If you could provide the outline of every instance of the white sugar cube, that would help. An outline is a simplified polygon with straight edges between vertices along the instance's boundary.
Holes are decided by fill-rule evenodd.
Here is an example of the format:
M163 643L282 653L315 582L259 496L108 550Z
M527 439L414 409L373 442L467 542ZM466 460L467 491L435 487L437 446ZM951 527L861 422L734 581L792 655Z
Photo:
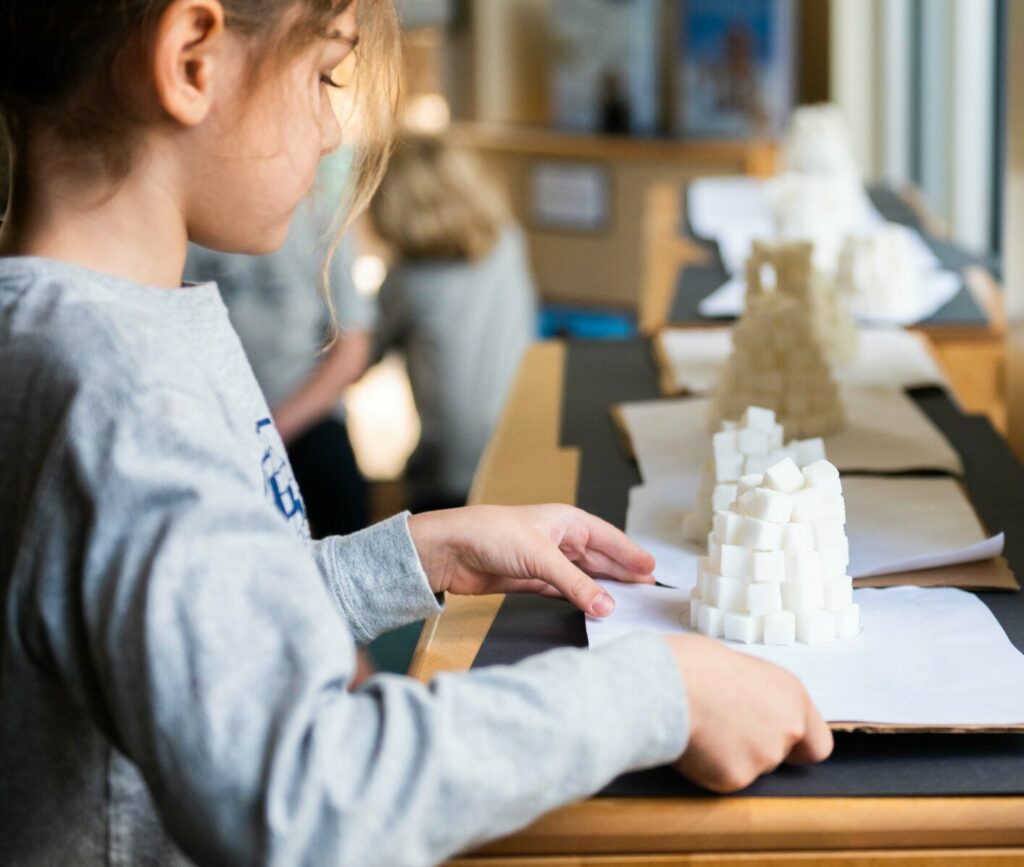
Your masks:
M796 633L796 615L790 611L781 611L765 616L763 620L764 640L765 645L791 645L795 643Z
M836 637L840 640L846 640L855 637L860 631L860 609L858 604L851 604L845 609L839 612L834 612L836 627Z
M823 572L819 553L815 551L786 551L785 558L786 581L821 583Z
M754 497L754 490L748 490L743 493L738 495L735 504L735 510L741 515L746 514L751 510Z
M844 547L824 548L818 552L821 559L823 577L827 578L840 576L844 575L849 562L848 550Z
M804 486L804 475L792 459L787 458L765 469L765 484L772 489L786 493L792 493Z
M769 449L769 441L768 434L764 431L748 429L740 429L737 435L737 442L740 453L746 456L758 456L766 454Z
M782 602L781 585L777 583L754 583L747 586L747 603L746 607L752 616L762 616L782 611Z
M719 554L720 568L715 570L724 576L734 578L748 578L751 573L751 552L738 545L722 545Z
M760 583L770 582L779 583L784 579L785 569L785 560L783 551L755 551L752 555L752 576L754 581Z
M743 474L744 462L743 455L735 454L720 455L716 454L714 460L716 481L721 482L734 482Z
M782 448L784 444L784 430L782 425L775 424L769 436L769 447L774 450L778 450Z
M767 457L758 455L752 455L745 458L743 469L743 475L763 474L769 463Z
M696 590L700 599L704 600L708 599L710 595L709 588L710 588L709 577L715 574L711 569L707 557L698 559L697 570L697 583Z
M836 467L826 460L818 460L805 467L802 472L808 486L817 488L824 493L841 493L842 488L839 473Z
M805 467L820 460L827 458L823 439L819 437L807 439L795 442L795 449L797 454L795 459L798 466Z
M781 585L783 605L786 609L797 613L807 611L821 609L823 604L823 591L821 582L791 582L787 581Z
M761 485L763 480L763 474L747 474L741 477L736 487L736 498L741 497L748 492L755 489Z
M738 438L738 432L734 430L716 432L712 438L712 448L716 458L733 456L739 453Z
M739 519L738 544L751 551L772 551L779 550L782 537L783 525L748 516L744 516Z
M786 524L791 518L794 504L792 495L767 488L759 487L750 492L751 496L743 511L745 515L778 524Z
M721 424L721 430L726 431L734 431L739 428L739 424L737 421L729 420L723 420Z
M742 420L743 427L771 433L775 426L776 420L775 414L771 409L755 406L749 406L745 411Z
M747 614L730 613L725 614L723 623L724 629L724 637L728 640L749 644L759 642L762 638L763 632L760 618Z
M825 643L836 640L836 618L832 612L817 610L798 612L796 619L796 634L797 640L804 644L813 645Z
M822 517L827 518L834 518L844 523L846 520L846 514L845 501L842 493L837 492L821 494L822 510Z
M737 488L736 484L726 483L720 483L715 486L712 496L712 510L715 512L728 510L736 498Z
M706 603L702 603L698 613L698 620L697 629L703 634L715 638L722 637L723 631L723 612L712 605Z
M811 551L815 549L815 539L813 525L804 523L791 523L783 526L781 545L782 549L793 552L802 551Z
M823 582L824 608L833 612L844 610L853 604L853 586L851 577L843 575L843 576L826 578Z
M699 617L699 612L702 605L701 601L691 596L689 608L689 629L694 630L698 629Z
M791 520L795 522L814 522L819 520L823 517L822 510L822 498L820 492L814 488L803 488L792 495L793 505L791 516Z
M709 595L705 601L723 610L734 610L745 611L747 604L747 596L746 592L747 582L741 578L732 578L715 575L709 579Z
M709 535L709 539L707 548L708 552L708 564L710 571L717 573L721 573L722 549L722 544L716 541L715 542L713 530Z
M721 544L740 544L739 536L742 517L732 511L716 511L713 520L713 532L716 541Z
M846 539L842 523L836 519L823 519L813 523L816 546L819 549L842 547Z

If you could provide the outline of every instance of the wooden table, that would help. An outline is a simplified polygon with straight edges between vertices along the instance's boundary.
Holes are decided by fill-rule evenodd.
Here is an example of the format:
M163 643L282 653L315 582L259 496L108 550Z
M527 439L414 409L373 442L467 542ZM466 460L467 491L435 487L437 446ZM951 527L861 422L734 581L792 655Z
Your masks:
M1006 431L1005 362L1006 313L1002 289L988 270L972 266L963 273L965 284L987 319L986 325L929 325L914 329L925 335L949 378L958 401L966 411L986 414L1001 433ZM681 234L680 227L684 225L683 202L680 186L675 183L657 183L648 190L645 211L645 275L639 309L640 328L650 335L666 325L701 327L722 326L721 321L670 323L671 311L680 270L685 266L707 264L707 249ZM927 210L918 196L909 190L903 195L928 231L942 238L947 232Z
M898 860L901 865L1024 865L1024 797L931 798L732 798L696 799L593 799L554 811L518 833L453 862L461 867L568 865L743 865L821 864L847 867L890 864ZM530 349L471 492L473 502L520 504L550 501L574 502L579 455L576 449L560 447L559 423L565 350L561 343L545 343ZM501 602L501 597L449 597L445 612L428 623L416 651L410 673L425 681L440 672L466 670L472 663Z

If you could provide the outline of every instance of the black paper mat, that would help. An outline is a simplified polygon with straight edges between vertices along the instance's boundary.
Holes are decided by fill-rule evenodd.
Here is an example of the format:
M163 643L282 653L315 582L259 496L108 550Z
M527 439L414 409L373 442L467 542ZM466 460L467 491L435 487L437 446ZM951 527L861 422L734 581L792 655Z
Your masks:
M686 233L711 254L710 264L702 266L685 266L679 273L669 321L673 323L701 322L705 324L710 320L699 313L699 304L729 279L715 242L695 238L686 217ZM915 212L899 193L885 186L868 186L867 192L875 207L885 219L905 225L918 231L946 269L959 273L967 266L980 265L995 273L992 261L970 253L959 246L932 235L924 228ZM924 326L948 326L961 325L984 326L988 321L985 313L964 285L957 295L930 317L918 323ZM683 213L687 214L684 191Z
M824 764L807 768L784 768L758 781L742 794L752 796L932 796L1024 794L1024 735L839 734L833 756ZM581 448L577 505L623 527L628 489L641 481L634 463L625 457L608 410L615 402L658 398L657 377L648 340L608 342L578 341L568 343L561 425L561 445ZM982 521L992 530L1007 529L1006 556L1016 575L1024 574L1024 536L1018 525L1024 513L1024 472L1008 447L984 418L964 415L942 389L930 388L910 392L920 407L939 426L963 458L968 492ZM512 595L504 601L473 665L509 664L556 647L586 646L584 616L563 601ZM666 768L621 776L601 794L608 796L677 796L706 794ZM980 593L1017 647L1024 650L1024 593Z

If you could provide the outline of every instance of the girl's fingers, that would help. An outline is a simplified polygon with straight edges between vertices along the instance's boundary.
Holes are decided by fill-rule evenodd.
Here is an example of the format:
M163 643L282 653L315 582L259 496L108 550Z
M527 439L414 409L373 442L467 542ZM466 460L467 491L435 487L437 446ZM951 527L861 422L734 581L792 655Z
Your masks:
M591 551L597 551L619 564L628 572L638 575L651 575L655 567L654 558L614 526L588 513L580 511L582 524L589 537L587 547Z
M821 762L831 754L834 744L832 732L814 705L808 700L808 709L806 725L804 736L793 748L787 759L788 764L804 764Z
M633 583L654 584L654 579L653 575L637 573L629 570L599 551L588 549L576 563L581 568L589 574L595 577L606 577L624 583Z
M561 550L550 543L537 552L533 575L544 580L555 588L567 599L587 614L598 617L605 617L614 610L615 604L611 596L601 589L592 578L568 560Z

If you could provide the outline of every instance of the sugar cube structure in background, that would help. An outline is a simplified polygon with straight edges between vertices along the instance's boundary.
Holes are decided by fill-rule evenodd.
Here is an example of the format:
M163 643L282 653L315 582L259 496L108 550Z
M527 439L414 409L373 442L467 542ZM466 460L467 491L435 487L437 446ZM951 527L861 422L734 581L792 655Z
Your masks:
M744 407L738 420L724 420L712 439L712 455L704 469L693 509L683 519L683 537L692 542L701 542L711 532L713 516L728 511L736 500L762 486L764 470L787 457L800 468L825 458L825 445L819 437L785 443L784 428L777 420L774 410L756 406ZM789 520L789 512L796 503L788 497L779 497L777 491L761 490L756 494L759 505L751 515L778 524ZM815 504L817 500L805 502L804 513ZM826 517L835 517L838 507L833 503L832 513Z
M816 437L838 430L845 420L837 386L829 366L829 359L847 359L855 353L857 335L855 324L842 308L831 280L823 279L814 269L811 260L813 245L803 241L768 242L755 240L748 262L746 308L732 332L733 352L720 371L712 395L710 424L715 428L722 420L738 418L748 406L757 406L773 412L790 437ZM824 456L812 452L821 446L811 444L797 462L803 465ZM742 439L745 447L754 447L757 428Z
M699 561L697 586L691 596L690 625L701 633L735 642L787 645L797 642L814 645L855 637L860 630L860 609L853 601L853 581L846 573L850 558L844 517L823 517L823 497L843 499L840 474L827 460L818 459L801 469L789 455L767 467L759 482L747 481L745 493L728 508L715 514L708 540L708 557Z

